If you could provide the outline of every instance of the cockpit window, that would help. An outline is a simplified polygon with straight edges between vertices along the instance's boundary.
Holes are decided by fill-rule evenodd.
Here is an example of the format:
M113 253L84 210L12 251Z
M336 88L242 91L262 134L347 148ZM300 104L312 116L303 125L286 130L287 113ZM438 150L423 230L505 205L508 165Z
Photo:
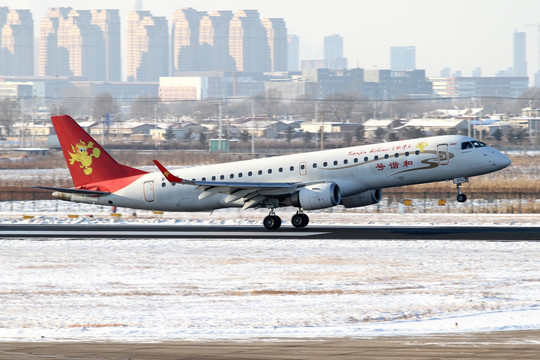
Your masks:
M463 142L461 145L462 150L485 147L487 146L486 144L482 142L477 140L474 140L470 142Z
M471 144L473 144L475 148L484 147L487 145L479 141L475 140L471 142L473 143Z
M470 142L463 142L461 145L462 150L470 149L473 148L473 144Z

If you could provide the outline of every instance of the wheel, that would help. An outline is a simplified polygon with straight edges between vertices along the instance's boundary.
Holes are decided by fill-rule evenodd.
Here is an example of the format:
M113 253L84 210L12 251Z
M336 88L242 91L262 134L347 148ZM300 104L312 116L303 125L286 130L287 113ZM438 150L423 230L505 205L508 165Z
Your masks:
M293 215L291 222L292 223L294 227L299 228L306 227L309 222L309 218L307 215L300 213Z
M457 197L457 201L462 203L466 201L467 200L467 196L464 194L459 194Z
M263 223L264 227L268 230L273 230L278 229L281 225L281 220L279 216L273 215L274 216L269 215L264 218Z

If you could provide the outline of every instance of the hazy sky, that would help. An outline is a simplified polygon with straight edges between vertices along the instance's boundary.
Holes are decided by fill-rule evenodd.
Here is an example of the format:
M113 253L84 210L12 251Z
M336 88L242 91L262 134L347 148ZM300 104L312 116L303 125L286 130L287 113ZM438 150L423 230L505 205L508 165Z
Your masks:
M285 19L289 33L299 35L301 43L301 58L322 58L323 36L340 33L344 38L344 54L349 60L349 67L388 69L390 65L390 46L416 46L416 67L426 69L429 76L439 76L441 68L450 67L452 71L461 70L464 76L469 76L474 68L481 67L484 76L493 76L497 71L513 66L513 34L515 30L527 32L527 56L529 77L538 71L538 30L529 24L540 24L540 0L291 0L142 0L144 10L150 10L155 16L165 16L170 20L173 10L184 7L192 7L198 10L224 10L257 9L262 17L281 17ZM76 9L116 8L121 10L122 28L126 27L127 13L134 8L135 0L0 0L0 5L18 9L32 9L36 32L40 21L46 14L49 7L71 6Z

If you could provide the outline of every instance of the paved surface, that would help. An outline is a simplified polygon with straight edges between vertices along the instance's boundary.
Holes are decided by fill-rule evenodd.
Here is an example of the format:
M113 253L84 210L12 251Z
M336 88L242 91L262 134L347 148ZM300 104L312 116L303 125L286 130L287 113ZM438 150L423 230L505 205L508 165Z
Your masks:
M411 337L395 337L356 339L313 340L252 342L173 342L144 344L138 343L81 343L77 342L55 343L42 342L32 343L0 343L0 359L21 360L54 359L91 359L114 360L118 359L149 360L190 359L194 360L237 359L304 359L317 360L338 359L510 359L538 359L540 354L540 329L529 331L519 331L438 335Z
M310 226L300 229L285 226L278 230L269 231L257 226L234 226L212 225L196 226L174 225L99 224L6 224L0 226L0 238L26 238L30 237L49 238L197 238L243 239L248 238L315 239L392 239L400 240L413 239L470 240L509 241L526 240L540 240L540 226L332 226Z

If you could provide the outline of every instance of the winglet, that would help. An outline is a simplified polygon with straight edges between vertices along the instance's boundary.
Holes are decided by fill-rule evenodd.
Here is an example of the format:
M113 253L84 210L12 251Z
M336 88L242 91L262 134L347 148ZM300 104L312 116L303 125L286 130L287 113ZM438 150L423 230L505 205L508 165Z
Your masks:
M184 183L187 181L183 179L173 175L160 163L156 160L153 160L153 161L158 168L168 181L172 183Z

